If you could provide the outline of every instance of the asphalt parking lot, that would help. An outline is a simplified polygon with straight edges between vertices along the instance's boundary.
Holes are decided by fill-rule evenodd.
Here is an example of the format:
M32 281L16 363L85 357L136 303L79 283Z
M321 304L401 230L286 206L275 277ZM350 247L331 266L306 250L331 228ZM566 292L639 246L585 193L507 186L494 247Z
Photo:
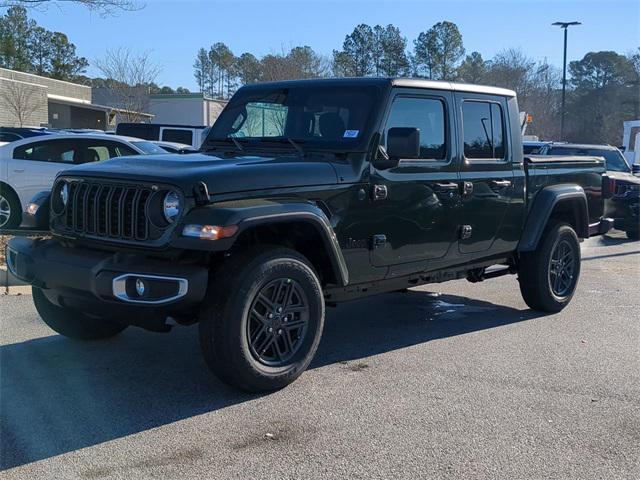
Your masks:
M196 327L177 328L168 334L155 334L131 328L113 340L81 344L53 334L38 318L29 295L0 297L0 394L2 479L68 478L103 479L120 478L309 478L640 479L640 244L615 233L583 243L583 272L574 302L560 314L544 316L527 309L520 297L515 277L504 277L479 284L458 281L358 301L330 309L321 346L311 369L289 388L266 396L245 395L224 386L208 373L199 351Z

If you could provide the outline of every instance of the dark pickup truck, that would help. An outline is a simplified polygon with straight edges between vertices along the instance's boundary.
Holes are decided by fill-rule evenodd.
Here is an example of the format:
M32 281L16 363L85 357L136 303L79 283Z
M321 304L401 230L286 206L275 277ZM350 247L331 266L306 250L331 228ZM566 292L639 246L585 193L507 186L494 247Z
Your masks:
M571 302L580 273L580 240L607 231L612 223L603 218L603 160L586 157L523 157L517 102L513 90L418 80L377 78L280 82L243 87L235 94L208 135L200 155L122 158L75 167L57 176L50 202L51 240L12 239L7 249L9 269L33 285L34 304L44 321L57 332L72 338L93 339L111 337L130 325L167 332L172 324L199 324L201 347L208 366L224 381L248 391L274 390L289 384L307 368L321 339L326 305L424 284L462 278L475 282L505 274L517 274L521 293L530 308L555 313Z

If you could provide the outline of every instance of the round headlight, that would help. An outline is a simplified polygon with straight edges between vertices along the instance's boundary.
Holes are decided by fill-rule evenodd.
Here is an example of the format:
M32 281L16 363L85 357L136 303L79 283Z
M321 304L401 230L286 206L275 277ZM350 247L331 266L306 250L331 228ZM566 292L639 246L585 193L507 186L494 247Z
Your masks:
M61 201L63 206L66 207L68 200L68 184L65 182L62 187L61 187L59 192L60 198Z
M180 196L174 191L170 191L164 196L163 206L163 210L164 216L168 223L172 223L178 216L180 212Z

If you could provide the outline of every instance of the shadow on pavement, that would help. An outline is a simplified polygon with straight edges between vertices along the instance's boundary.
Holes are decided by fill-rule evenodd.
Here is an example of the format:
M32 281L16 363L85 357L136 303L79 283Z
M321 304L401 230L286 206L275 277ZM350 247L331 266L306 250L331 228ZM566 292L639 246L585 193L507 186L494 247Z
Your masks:
M175 328L171 334L160 335L132 328L112 340L90 343L75 342L56 335L0 347L0 461L2 470L73 451L136 433L256 398L223 385L209 373L201 356L197 339L197 328ZM520 310L455 296L409 291L364 299L329 310L323 339L311 369L337 362L355 360L432 340L505 325L533 318L540 315L529 310Z

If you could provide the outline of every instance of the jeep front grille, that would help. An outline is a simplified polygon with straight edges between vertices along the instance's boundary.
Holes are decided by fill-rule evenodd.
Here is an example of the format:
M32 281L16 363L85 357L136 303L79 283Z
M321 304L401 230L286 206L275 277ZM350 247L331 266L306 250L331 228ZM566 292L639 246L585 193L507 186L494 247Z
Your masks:
M66 207L62 213L54 218L52 224L53 230L69 233L79 236L94 237L117 240L138 241L157 240L166 229L155 227L148 217L148 208L153 191L149 186L103 183L91 181L68 181L68 198Z

